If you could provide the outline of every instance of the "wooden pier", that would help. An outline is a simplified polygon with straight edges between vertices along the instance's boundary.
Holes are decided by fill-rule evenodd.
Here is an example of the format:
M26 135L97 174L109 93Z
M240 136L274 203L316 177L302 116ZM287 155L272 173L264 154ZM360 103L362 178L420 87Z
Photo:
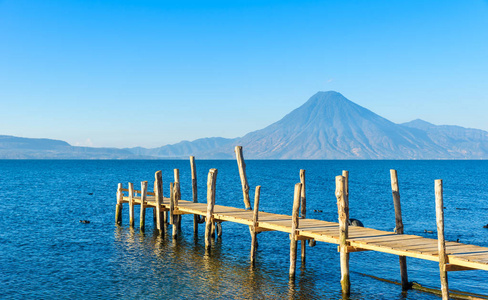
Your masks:
M129 203L130 226L134 226L134 206L140 206L140 228L144 230L146 208L153 208L155 227L161 232L165 229L164 222L173 223L173 237L177 236L181 215L188 214L194 215L194 234L198 234L198 222L205 222L205 248L211 251L211 237L220 234L220 223L225 221L237 223L249 226L252 239L250 247L251 262L255 262L255 252L257 244L257 233L265 231L278 231L290 234L290 278L294 280L296 264L298 241L302 241L301 260L305 261L305 245L307 240L311 246L316 242L337 244L340 253L341 273L341 282L344 299L348 297L350 292L349 267L349 253L361 251L374 251L392 254L399 256L401 282L403 290L409 289L405 256L439 262L442 298L449 299L449 293L447 279L447 271L488 270L488 248L454 242L444 241L444 233L442 180L435 180L435 191L438 240L413 235L403 234L403 230L397 174L395 170L391 170L392 195L395 206L396 232L390 232L348 225L349 216L348 193L348 172L344 171L342 175L336 176L336 193L339 221L338 223L305 218L306 197L305 192L305 170L300 171L300 181L295 187L293 211L291 216L264 212L259 212L260 186L256 187L254 209L250 210L249 188L246 177L242 148L237 147L236 151L243 189L243 198L246 209L224 206L215 204L215 186L218 171L214 168L209 171L207 183L207 203L197 203L196 186L195 159L191 157L193 199L189 201L180 199L179 174L175 169L175 179L171 186L171 197L163 197L161 171L155 173L154 192L147 192L147 182L141 182L141 190L135 190L130 182L126 190L120 183L117 190L116 223L122 224L122 205Z

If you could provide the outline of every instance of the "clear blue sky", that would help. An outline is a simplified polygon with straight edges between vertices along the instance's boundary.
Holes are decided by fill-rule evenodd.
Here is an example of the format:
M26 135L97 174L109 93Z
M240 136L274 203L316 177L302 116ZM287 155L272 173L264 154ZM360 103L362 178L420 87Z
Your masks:
M337 90L351 100L397 123L419 118L437 124L452 124L488 130L488 0L430 1L239 1L172 1L0 0L0 134L61 139L72 144L123 147L140 146L151 147L209 136L237 137L271 124L302 104L317 91Z

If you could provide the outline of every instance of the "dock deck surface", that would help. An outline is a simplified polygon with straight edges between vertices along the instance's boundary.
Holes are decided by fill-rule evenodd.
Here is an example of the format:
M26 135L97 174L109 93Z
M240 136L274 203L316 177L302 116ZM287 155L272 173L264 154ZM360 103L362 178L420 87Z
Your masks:
M437 239L426 238L419 236L384 231L361 227L350 226L347 242L349 243L349 252L364 251L375 251L439 262ZM448 270L452 271L459 270L473 269L488 270L488 248L454 242L446 242L446 249L448 257ZM339 244L339 223L310 219L300 219L296 237L300 239L313 239L317 241L335 244ZM291 234L292 228L292 216L263 212L259 212L258 231L279 231ZM251 226L253 222L253 211L227 206L215 205L213 216L216 221L228 221ZM175 214L195 214L203 216L207 215L207 203L195 203L179 199L174 211ZM145 207L156 207L154 196L148 196ZM164 198L161 209L167 211L169 210L170 198ZM133 197L134 205L140 205L141 197ZM123 196L123 202L128 203L130 198Z

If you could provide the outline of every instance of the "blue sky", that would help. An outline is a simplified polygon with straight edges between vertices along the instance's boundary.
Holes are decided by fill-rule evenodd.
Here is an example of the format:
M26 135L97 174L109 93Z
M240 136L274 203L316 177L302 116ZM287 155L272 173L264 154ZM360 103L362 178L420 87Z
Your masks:
M237 137L271 124L302 104L317 91L337 90L351 100L397 123L420 118L435 124L452 124L488 130L488 1L303 1L144 1L0 0L0 134L61 139L75 145L122 147L142 146L151 147L209 136Z

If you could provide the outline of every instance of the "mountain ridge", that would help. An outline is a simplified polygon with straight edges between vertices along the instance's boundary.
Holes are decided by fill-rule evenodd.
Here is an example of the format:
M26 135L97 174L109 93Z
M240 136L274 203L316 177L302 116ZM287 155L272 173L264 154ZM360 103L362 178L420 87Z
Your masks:
M141 147L127 148L96 148L72 146L65 142L57 140L20 138L9 136L0 136L0 158L67 158L90 159L160 159L183 158L193 155L201 159L234 159L234 146L239 145L244 146L245 158L250 159L488 159L488 132L479 129L465 128L453 125L437 125L418 119L401 124L397 124L351 101L338 92L328 91L315 93L302 105L289 113L279 120L261 129L253 131L239 138L203 138L192 141L182 141L178 143L150 149Z

